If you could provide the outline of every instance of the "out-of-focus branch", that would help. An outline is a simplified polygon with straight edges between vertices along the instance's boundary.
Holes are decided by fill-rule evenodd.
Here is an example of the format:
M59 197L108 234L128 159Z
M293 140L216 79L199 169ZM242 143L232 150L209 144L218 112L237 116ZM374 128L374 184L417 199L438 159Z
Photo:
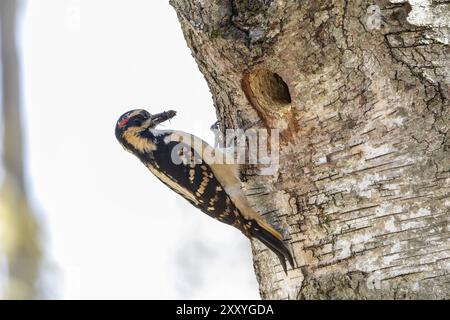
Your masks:
M6 257L7 267L7 278L5 297L11 299L30 299L37 297L36 282L38 277L41 252L38 240L38 226L35 218L28 204L26 192L23 162L23 139L21 115L21 98L18 57L16 41L17 37L17 14L24 1L17 0L1 0L0 5L1 51L2 79L2 101L3 147L2 162L5 172L4 179L1 184L0 195L0 254Z

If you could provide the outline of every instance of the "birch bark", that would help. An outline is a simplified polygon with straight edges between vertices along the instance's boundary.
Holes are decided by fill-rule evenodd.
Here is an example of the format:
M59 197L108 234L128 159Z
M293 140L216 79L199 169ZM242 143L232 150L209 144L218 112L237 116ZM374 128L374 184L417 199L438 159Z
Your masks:
M275 176L262 176L247 167L244 185L249 199L256 210L286 231L298 265L285 276L275 256L259 243L253 242L254 266L263 299L406 299L417 298L450 299L450 245L449 241L450 177L449 107L450 89L450 1L419 1L310 0L304 1L282 0L170 0L176 11L187 43L210 88L221 128L240 128L260 120L259 127L281 127L280 168Z

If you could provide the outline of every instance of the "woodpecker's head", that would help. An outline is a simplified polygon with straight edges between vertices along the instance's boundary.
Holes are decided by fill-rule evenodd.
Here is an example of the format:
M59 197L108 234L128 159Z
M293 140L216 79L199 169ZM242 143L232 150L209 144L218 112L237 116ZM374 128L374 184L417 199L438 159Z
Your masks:
M172 110L152 115L144 109L137 109L124 113L117 122L115 130L116 137L122 145L130 145L137 148L137 144L142 145L141 136L141 132L154 128L159 124L172 118L176 115L176 112Z

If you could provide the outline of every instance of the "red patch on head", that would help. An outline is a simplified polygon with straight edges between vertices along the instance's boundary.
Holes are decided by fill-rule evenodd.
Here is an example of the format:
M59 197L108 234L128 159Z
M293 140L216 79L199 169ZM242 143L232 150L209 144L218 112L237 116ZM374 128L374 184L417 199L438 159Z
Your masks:
M119 128L121 128L126 125L126 124L129 120L129 118L127 117L125 118L121 121L118 123Z

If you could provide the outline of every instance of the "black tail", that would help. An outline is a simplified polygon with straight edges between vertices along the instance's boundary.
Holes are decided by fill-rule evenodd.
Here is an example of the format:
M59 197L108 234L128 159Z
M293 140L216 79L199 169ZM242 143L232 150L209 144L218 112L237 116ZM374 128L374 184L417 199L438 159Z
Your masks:
M259 240L265 245L273 252L276 254L279 259L285 273L287 274L286 258L293 269L294 267L294 262L291 254L289 250L285 244L271 232L267 230L260 226L255 227L257 228L252 228L251 232L253 236Z

